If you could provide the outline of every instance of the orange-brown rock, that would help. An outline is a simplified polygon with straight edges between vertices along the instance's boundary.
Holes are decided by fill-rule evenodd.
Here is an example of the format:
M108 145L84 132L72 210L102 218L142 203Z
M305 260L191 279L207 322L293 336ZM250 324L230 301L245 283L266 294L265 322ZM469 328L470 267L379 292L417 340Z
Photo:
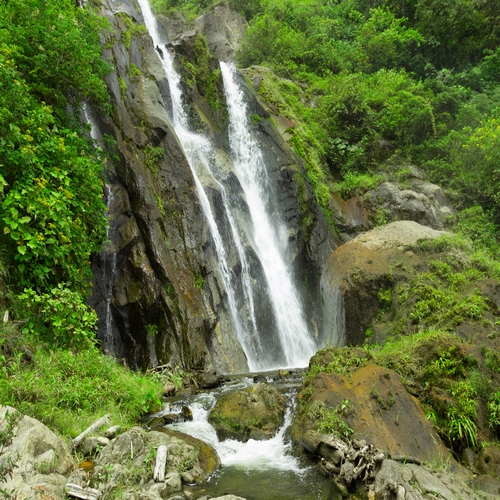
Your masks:
M317 401L322 401L327 408L333 409L345 400L349 401L351 409L347 418L347 424L355 432L355 436L391 455L400 455L414 457L422 461L431 461L437 459L448 460L449 454L430 422L426 418L421 406L417 399L410 395L403 386L396 372L373 364L369 364L353 372L350 380L338 374L319 373L312 382L313 391L309 403L309 407ZM301 433L315 427L315 422L308 419L306 409L306 417L302 420ZM298 426L294 425L294 439L298 438Z

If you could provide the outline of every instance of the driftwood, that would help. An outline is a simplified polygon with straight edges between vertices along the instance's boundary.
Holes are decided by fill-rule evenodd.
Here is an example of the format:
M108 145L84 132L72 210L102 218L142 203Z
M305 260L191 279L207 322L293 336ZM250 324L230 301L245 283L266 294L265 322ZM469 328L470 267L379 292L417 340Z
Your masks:
M84 500L98 500L101 494L102 493L98 490L90 488L89 487L85 488L75 484L67 483L65 488L66 490L66 494L70 496Z
M155 468L153 477L156 482L163 482L165 479L165 475L167 456L167 448L165 445L161 445L158 447Z
M79 447L87 435L99 429L105 425L109 425L109 420L111 416L108 414L99 419L83 432L72 441L73 448Z
M337 436L327 435L308 431L304 437L303 444L307 450L321 456L320 468L324 475L329 476L340 490L342 495L346 495L348 490L358 479L362 479L365 483L374 480L376 465L386 458L385 454L380 450L368 444L364 441L353 440L352 442L347 442Z

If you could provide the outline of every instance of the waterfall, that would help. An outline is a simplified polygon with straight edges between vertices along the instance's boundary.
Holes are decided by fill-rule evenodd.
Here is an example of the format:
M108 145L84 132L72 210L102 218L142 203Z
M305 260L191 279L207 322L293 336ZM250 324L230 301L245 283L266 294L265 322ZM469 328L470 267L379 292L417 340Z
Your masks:
M314 354L316 346L308 331L299 297L295 287L289 263L290 257L288 250L288 231L280 219L273 202L275 191L270 184L264 159L258 143L251 133L251 120L243 93L236 83L236 71L234 66L220 62L230 121L229 131L232 154L236 173L244 191L253 222L253 238L256 252L263 267L275 316L279 338L285 357L287 366L306 366L310 357Z
M165 47L154 16L147 0L138 0L149 33L158 52L170 90L171 108L171 122L190 166L202 210L209 227L230 314L237 337L247 358L250 371L287 367L306 366L315 349L315 343L308 333L300 302L288 264L287 242L288 234L286 227L276 221L276 209L271 205L265 165L259 148L248 132L250 122L242 94L234 82L233 71L228 65L222 65L229 106L231 147L235 174L241 186L241 194L235 194L228 184L228 171L218 163L216 150L210 139L190 129L188 115L184 107L180 75L175 71L173 53ZM220 194L224 214L218 216L226 220L228 229L223 232L204 186L213 186ZM232 255L238 259L237 266L231 267L229 260ZM250 255L257 258L259 262L249 263Z
M215 177L212 171L216 154L214 146L208 138L194 132L189 129L187 113L183 105L180 75L175 71L173 57L169 50L163 50L160 58L169 86L172 109L172 124L182 146L191 169L200 203L209 226L217 257L219 268L227 297L229 311L239 340L247 359L250 371L254 371L260 368L254 361L259 350L258 338L255 334L256 326L255 314L250 280L249 267L234 217L228 207L228 198L225 188ZM200 176L207 176L217 187L221 194L226 216L230 224L231 238L236 248L241 267L241 277L244 299L249 311L251 331L243 326L239 312L241 306L238 302L234 280L228 261L228 252L214 216L209 200L200 180ZM146 26L156 48L164 44L157 27L157 23L147 0L137 0L141 8Z

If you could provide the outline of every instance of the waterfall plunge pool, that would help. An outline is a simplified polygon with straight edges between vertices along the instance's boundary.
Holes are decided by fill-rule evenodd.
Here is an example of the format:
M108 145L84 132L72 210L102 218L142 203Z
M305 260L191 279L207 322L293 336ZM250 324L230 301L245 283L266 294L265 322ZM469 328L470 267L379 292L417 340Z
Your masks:
M276 372L258 374L265 376L269 384L273 385L287 398L288 404L284 425L273 438L265 441L250 440L245 443L234 440L219 441L214 428L208 421L208 415L219 397L226 392L245 388L251 385L255 374L234 376L220 388L211 390L192 396L180 396L169 398L161 412L156 413L151 417L161 417L167 414L179 412L184 404L189 406L193 414L193 421L166 425L166 427L183 432L206 442L215 448L221 460L221 467L205 484L189 486L185 489L193 492L196 498L206 495L216 497L228 494L239 496L249 500L330 500L341 499L340 494L332 482L323 476L315 464L293 447L289 437L289 431L295 411L295 397L302 381L302 377L300 371L295 371L283 380L276 380ZM360 499L365 497L352 494L349 498Z

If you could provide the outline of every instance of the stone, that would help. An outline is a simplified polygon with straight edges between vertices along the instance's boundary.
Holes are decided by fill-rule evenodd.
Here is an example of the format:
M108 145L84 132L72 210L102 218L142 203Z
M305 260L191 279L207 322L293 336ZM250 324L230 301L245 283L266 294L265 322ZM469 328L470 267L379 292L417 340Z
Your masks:
M244 18L227 4L223 4L217 6L208 13L198 17L195 21L195 29L205 35L210 52L218 59L222 61L235 62L236 52L245 33L248 25Z
M165 384L163 387L163 395L166 397L171 397L175 395L177 389L175 385L173 384Z
M425 226L440 230L444 228L445 219L453 213L442 189L437 185L415 178L411 183L413 189L402 188L397 182L386 182L365 194L361 203L367 207L371 207L372 212L384 210L388 221L414 221Z
M188 474L193 483L200 483L206 480L220 465L220 461L214 449L207 444L197 439L182 433L166 429L148 432L139 427L135 427L119 435L107 446L101 451L95 460L94 477L100 477L104 488L111 491L123 484L130 470L140 470L141 484L152 484L147 491L152 491L155 462L154 457L160 447L164 446L168 451L164 480L154 487L154 497L165 498L167 494L171 494L182 490L182 479L181 472ZM131 487L130 491L135 491L137 487Z
M116 425L109 428L104 432L104 436L109 439L114 439L121 431L121 427L118 425Z
M308 409L318 401L325 405L326 410L335 408L345 400L349 401L349 411L344 418L347 424L354 432L354 436L362 436L365 442L391 455L414 457L422 462L438 459L455 463L432 425L427 419L417 399L410 395L402 384L396 372L373 364L369 364L352 372L349 379L337 374L318 373L311 382L312 393L303 420L297 419L293 422L292 435L295 441L302 443L307 450L328 458L338 464L338 458L334 451L338 446L329 446L320 434L314 434L315 422L308 419L307 415Z
M85 456L88 456L93 455L99 450L100 446L99 442L97 437L90 437L86 439L85 439L82 446L82 451Z
M215 372L201 372L197 374L196 380L198 384L201 389L210 389L219 387L223 381L223 377Z
M11 444L3 449L2 461L10 459L16 464L11 477L7 476L7 481L0 486L7 491L14 489L17 497L29 500L39 499L41 495L46 495L46 498L65 498L65 492L66 476L70 471L73 465L73 461L66 441L58 437L43 424L32 418L21 414L13 408L8 406L0 406L0 427L4 426L7 411L10 415L17 415L19 419L14 429L14 434Z
M413 269L426 264L415 254L406 252L406 247L424 239L433 239L443 236L445 232L435 230L412 221L399 221L367 232L338 247L331 255L324 268L321 279L321 290L323 305L323 322L328 345L337 346L362 344L365 339L365 332L375 317L379 308L379 301L377 293L380 289L406 277L405 267Z
M482 474L486 474L498 477L500 477L500 449L496 446L486 446L481 449L477 458L476 466L478 473Z
M246 443L249 439L262 440L268 439L275 435L283 423L286 407L286 400L275 387L265 384L255 384L246 389L223 394L209 414L209 422L213 424L220 439L237 439Z

